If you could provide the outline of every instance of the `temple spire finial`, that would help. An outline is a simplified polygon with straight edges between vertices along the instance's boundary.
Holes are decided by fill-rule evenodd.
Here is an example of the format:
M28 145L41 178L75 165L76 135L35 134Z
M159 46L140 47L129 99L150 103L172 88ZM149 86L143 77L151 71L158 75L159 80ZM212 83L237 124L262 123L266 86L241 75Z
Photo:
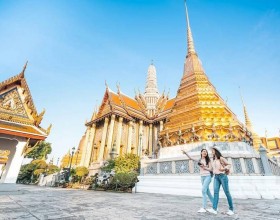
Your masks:
M21 73L20 74L21 77L24 78L24 74L27 67L28 62L27 60L23 68Z
M118 82L116 83L117 89L117 93L120 94L121 92L120 87L120 83Z
M239 85L239 89L241 100L243 105L243 109L245 118L245 123L247 128L251 131L252 131L252 124L249 118L245 104L243 98L241 91L241 89Z
M194 43L191 30L190 25L189 19L187 6L186 1L187 0L183 1L185 2L186 18L187 24L187 42L188 50L188 54L195 54L196 52L194 47Z

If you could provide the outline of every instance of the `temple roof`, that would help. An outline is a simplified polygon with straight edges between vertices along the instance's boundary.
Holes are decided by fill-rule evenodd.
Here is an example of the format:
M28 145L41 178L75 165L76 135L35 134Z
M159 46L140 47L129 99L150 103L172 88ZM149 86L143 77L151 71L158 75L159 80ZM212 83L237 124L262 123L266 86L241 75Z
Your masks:
M108 116L112 114L115 114L128 120L134 120L136 119L145 121L151 123L155 121L160 118L163 119L165 118L167 114L171 109L174 103L174 99L168 100L166 100L166 101L162 107L162 108L158 114L158 117L152 118L154 119L148 118L147 117L143 109L139 104L140 104L136 99L132 98L127 95L123 93L122 93L119 88L117 93L113 92L110 88L107 87L103 98L102 103L96 115L92 121L86 124L89 125L103 119L103 118Z
M19 136L21 137L25 137L38 140L43 140L46 138L47 134L33 125L18 124L18 123L11 122L0 120L0 133L5 134Z
M49 132L49 128L47 131L39 126L43 118L45 111L44 109L39 115L34 104L28 85L24 76L27 65L27 62L19 74L8 79L0 83L0 132L2 133L15 135L30 138L41 140L45 139Z

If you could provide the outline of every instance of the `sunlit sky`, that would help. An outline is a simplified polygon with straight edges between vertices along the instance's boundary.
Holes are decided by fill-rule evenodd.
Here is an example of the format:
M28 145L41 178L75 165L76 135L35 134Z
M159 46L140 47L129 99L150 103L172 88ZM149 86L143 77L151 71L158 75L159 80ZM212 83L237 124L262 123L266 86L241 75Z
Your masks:
M183 65L186 53L186 25L184 4L183 0L78 0L32 0L10 1L0 0L0 82L20 72L25 62L29 61L26 78L38 111L47 110L41 126L47 128L52 122L53 128L47 140L52 143L53 151L51 156L55 161L73 147L77 146L86 128L83 123L91 117L95 105L101 103L105 89L105 79L111 89L116 91L116 83L120 83L123 92L133 97L135 88L144 91L147 68L153 58L157 70L158 84L160 92L170 89L170 96L175 97L183 71ZM280 104L280 1L276 0L187 0L189 15L196 50L207 74L219 93L225 100L241 121L245 122L238 87L241 87L247 109L255 130L259 135L264 136L266 128L268 136L279 136L280 120L279 114Z

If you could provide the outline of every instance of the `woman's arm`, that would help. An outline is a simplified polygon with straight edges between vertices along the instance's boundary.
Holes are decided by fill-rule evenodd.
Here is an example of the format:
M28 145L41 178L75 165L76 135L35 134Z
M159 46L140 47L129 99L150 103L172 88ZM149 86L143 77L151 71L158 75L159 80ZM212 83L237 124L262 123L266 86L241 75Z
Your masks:
M222 166L224 167L220 169L223 170L223 171L227 169L228 171L231 167L231 164L229 163L228 162L224 157L220 157L220 161Z
M200 160L195 159L189 155L186 151L182 150L183 155L184 154L192 160L198 162Z
M213 162L209 161L208 166L203 166L203 170L204 169L208 171L213 171L212 163Z

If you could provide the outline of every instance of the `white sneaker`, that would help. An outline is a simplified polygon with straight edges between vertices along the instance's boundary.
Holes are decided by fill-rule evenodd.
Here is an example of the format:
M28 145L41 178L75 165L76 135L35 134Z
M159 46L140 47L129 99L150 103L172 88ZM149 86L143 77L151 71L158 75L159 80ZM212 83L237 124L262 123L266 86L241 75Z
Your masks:
M205 213L206 211L206 209L202 208L201 208L196 212L201 213Z
M226 214L230 216L235 214L232 210L228 210L228 212Z
M208 209L206 209L207 211L211 213L216 215L217 213L217 211L212 208Z

